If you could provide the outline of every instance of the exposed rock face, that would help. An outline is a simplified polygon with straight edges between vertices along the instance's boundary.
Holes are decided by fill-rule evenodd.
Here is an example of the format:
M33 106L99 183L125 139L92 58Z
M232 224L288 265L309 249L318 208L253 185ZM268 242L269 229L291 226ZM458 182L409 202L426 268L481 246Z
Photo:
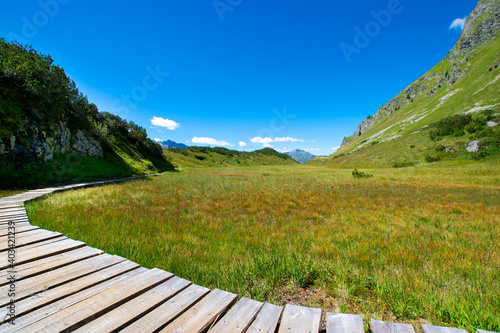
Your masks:
M471 13L466 20L463 31L455 47L450 51L445 58L450 60L465 55L484 42L495 37L496 34L500 28L500 2L497 0L480 0L476 7Z
M459 65L466 61L468 54L473 53L477 46L490 39L494 38L500 29L500 0L480 0L478 4L466 20L462 34L454 47L444 59L450 61L452 68L444 73L432 73L422 76L420 79L413 83L401 93L379 109L375 115L364 120L358 127L352 136L343 138L341 148L357 138L384 119L389 117L403 107L411 103L417 98L424 94L430 88L432 89L425 96L432 97L434 93L438 88L446 85L447 87L451 86L461 79L467 73L468 69L462 70Z
M26 165L49 160L54 158L54 154L75 153L86 156L103 157L103 150L100 144L91 135L87 134L80 130L73 134L63 121L49 125L42 125L35 121L31 121L23 126L23 131L28 139L22 142L16 141L16 137L14 136L7 140L0 139L0 160L13 161L16 166Z

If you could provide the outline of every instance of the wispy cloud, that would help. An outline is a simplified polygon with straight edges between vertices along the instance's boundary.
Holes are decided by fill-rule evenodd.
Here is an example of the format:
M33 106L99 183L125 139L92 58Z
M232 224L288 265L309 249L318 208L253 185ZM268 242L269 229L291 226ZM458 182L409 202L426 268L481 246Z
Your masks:
M307 148L304 150L309 151L318 151L321 149L317 148Z
M164 140L158 139L160 138L155 138L154 141L157 142L161 142Z
M269 148L273 148L274 146L269 143L263 143L263 147Z
M247 143L242 141L240 141L239 144L240 147L246 147L247 145Z
M273 146L269 144L271 143L282 142L305 142L305 140L293 138L291 137L275 137L274 139L269 137L263 137L265 138L259 137L255 137L249 140L253 143L263 144L266 147L271 147Z
M219 146L231 146L231 144L225 141L219 141L215 139L207 137L193 137L192 142L198 144L203 144Z
M151 121L151 124L161 127L164 127L170 130L174 130L180 127L180 124L172 120L166 119L159 117L154 116L150 121Z
M451 24L449 28L450 29L458 29L463 30L466 19L467 18L456 18Z
M337 147L330 148L331 150L336 151L341 147L339 146Z

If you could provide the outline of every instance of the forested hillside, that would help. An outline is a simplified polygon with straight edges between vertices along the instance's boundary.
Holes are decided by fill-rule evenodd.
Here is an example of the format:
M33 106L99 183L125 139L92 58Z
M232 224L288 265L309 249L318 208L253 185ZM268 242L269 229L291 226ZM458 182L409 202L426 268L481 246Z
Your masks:
M24 186L33 186L155 173L170 170L174 167L164 158L161 147L149 139L144 128L106 112L100 112L95 104L91 103L83 93L79 91L72 79L67 76L62 68L56 65L50 55L41 54L32 48L15 43L8 43L0 38L0 186L5 188Z

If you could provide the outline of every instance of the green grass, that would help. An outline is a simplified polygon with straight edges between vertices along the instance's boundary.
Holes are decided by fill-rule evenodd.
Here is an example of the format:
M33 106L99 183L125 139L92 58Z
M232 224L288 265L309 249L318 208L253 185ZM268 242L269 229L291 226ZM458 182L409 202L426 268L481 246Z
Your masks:
M26 206L32 223L50 230L55 230L112 254L121 255L150 268L159 267L206 287L219 288L259 300L282 304L290 301L309 306L321 307L325 310L364 314L368 318L414 323L423 322L465 328L472 332L477 328L500 331L500 244L500 177L497 163L488 162L463 164L445 162L418 167L375 169L359 169L374 176L366 179L353 179L352 170L310 166L282 166L192 169L159 177L55 194Z

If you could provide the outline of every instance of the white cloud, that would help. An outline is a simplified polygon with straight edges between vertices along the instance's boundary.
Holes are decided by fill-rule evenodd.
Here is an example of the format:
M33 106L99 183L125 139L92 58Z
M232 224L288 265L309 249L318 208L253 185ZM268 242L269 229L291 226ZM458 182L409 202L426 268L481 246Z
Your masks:
M340 146L336 147L330 148L331 150L335 151L339 149L341 147Z
M309 151L318 151L321 149L317 148L307 148L304 150Z
M269 137L261 138L263 137L255 137L249 140L253 143L257 143L262 144L266 147L273 147L269 144L271 143L282 142L305 142L305 140L298 139L289 137L284 137L278 138L280 137L275 137L274 139Z
M268 144L274 140L268 137L264 138L259 137L255 137L249 140L253 143Z
M467 18L456 18L451 24L449 28L450 29L458 29L463 30L466 19Z
M240 147L246 147L247 145L247 143L242 141L240 141L239 144Z
M279 138L278 137L274 139L275 141L273 142L305 142L305 140L298 139L289 137L285 137Z
M225 141L218 141L212 138L206 137L193 137L193 139L191 141L194 143L201 144L205 144L219 146L231 146L231 144Z
M155 138L154 141L157 142L161 142L164 140L158 139L160 138Z
M162 127L164 127L170 130L174 130L181 126L180 125L180 124L172 120L166 119L159 117L154 116L150 121L151 121L151 124Z
M264 143L263 146L269 148L273 148L274 146L268 143Z

